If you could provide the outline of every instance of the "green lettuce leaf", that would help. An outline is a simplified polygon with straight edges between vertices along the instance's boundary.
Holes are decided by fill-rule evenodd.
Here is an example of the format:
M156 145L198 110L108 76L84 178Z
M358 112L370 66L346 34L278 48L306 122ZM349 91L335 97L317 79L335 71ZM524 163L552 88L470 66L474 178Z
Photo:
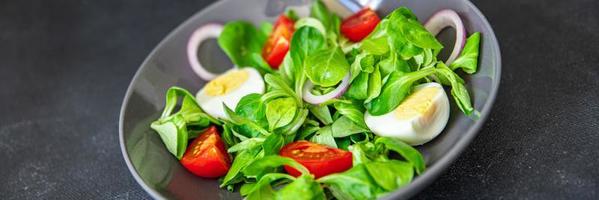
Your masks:
M272 70L262 57L261 54L263 46L268 36L263 31L259 30L251 23L243 21L233 21L227 23L224 27L222 32L218 39L219 46L228 56L235 65L244 67L245 66L254 67L263 73L268 72L272 72ZM265 30L268 27L264 27Z
M188 139L196 136L195 133L188 132L188 126L191 126L203 128L207 127L210 123L219 124L221 123L204 112L194 98L187 90L177 87L172 87L167 90L165 103L165 107L160 118L152 123L150 127L156 131L159 135L169 152L179 159L182 157L187 147ZM180 109L174 113L173 112L180 98L182 97Z
M460 68L465 72L469 74L473 74L477 71L478 63L479 51L480 37L480 33L476 32L470 36L467 40L465 45L458 58L451 63L449 67L453 70Z

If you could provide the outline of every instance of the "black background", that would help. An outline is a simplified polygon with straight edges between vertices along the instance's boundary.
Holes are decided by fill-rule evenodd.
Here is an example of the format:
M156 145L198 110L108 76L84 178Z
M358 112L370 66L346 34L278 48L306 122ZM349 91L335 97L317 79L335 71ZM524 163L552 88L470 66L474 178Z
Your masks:
M153 48L174 28L211 2L198 0L151 0L103 1L77 0L43 1L0 1L0 199L131 199L149 198L129 173L120 152L118 137L118 116L122 100L129 82L140 64ZM560 0L475 0L474 2L487 17L495 31L501 46L503 66L501 84L495 105L489 119L473 142L459 158L436 182L416 196L417 199L493 199L497 198L562 199L597 199L599 172L599 1L593 0L564 1Z

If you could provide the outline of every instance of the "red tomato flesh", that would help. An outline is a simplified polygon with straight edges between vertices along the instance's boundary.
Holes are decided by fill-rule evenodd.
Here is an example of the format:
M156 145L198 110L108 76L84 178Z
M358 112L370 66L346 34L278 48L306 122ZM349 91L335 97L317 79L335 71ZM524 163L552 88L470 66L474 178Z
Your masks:
M280 37L277 41L272 49L268 55L266 56L266 60L269 65L274 69L278 69L289 49L290 43L289 45L289 40L286 39L282 37Z
M262 54L263 57L272 68L278 69L284 58L289 49L289 45L294 31L294 22L290 19L284 15L280 15L276 22L274 26L273 31L269 37L264 47Z
M367 36L373 31L380 21L380 19L377 15L371 8L365 8L360 11L354 14L346 19L342 22L340 32L351 41L355 42L359 42Z
M215 126L212 126L207 129L189 145L180 162L188 171L198 176L208 178L216 178L225 175L229 170L231 162L226 150L225 145L220 136Z
M319 144L306 141L296 141L285 146L281 149L279 154L284 157L288 157L293 159L304 166L317 178L331 174L345 171L352 167L353 162L351 152ZM291 175L297 177L301 175L301 173L293 168L288 166L284 166L285 170Z

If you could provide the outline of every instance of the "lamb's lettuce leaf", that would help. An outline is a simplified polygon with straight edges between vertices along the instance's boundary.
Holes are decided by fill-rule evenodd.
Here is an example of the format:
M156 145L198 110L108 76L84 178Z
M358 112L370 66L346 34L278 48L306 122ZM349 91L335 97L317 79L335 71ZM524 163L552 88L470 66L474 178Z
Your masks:
M479 51L480 37L480 33L476 32L469 36L464 47L461 52L459 57L451 63L449 67L453 70L460 68L465 72L469 74L473 74L477 71L478 63Z
M305 83L306 77L304 66L305 59L311 54L326 47L326 43L325 36L317 29L313 27L307 26L303 26L294 32L291 40L290 49L288 53L292 62L288 65L294 69L286 69L288 76L293 77L293 80L295 91L300 97L302 93L303 84Z
M210 123L221 124L218 120L208 115L204 112L196 101L193 95L186 90L178 87L172 87L167 90L165 103L165 107L159 119L155 121L151 124L151 128L155 130L159 135L169 152L179 159L182 157L187 147L188 139L194 137L192 132L188 132L188 126L191 126L203 128L207 127ZM182 99L180 108L177 112L173 112L180 99Z
M224 27L222 32L218 39L219 46L228 56L235 65L244 67L247 66L254 67L263 73L272 72L272 70L262 57L261 54L264 44L268 36L262 30L258 30L253 24L245 21L233 21L227 23ZM265 30L267 27L263 27Z
M430 68L414 72L404 73L397 71L390 74L386 82L383 86L380 95L365 105L369 113L375 116L383 115L391 111L397 107L407 96L410 92L412 88L414 82L421 79L434 74L436 69Z
M308 56L305 61L304 68L306 74L310 81L316 85L324 87L330 87L335 85L339 83L349 72L350 67L346 60L344 55L340 48L330 48L326 49L323 49L316 51Z
M264 129L268 128L268 122L266 118L265 107L261 100L262 94L253 93L245 96L240 100L235 109L235 113L239 116L251 121L252 121L257 125ZM260 131L255 129L250 126L246 125L240 125L238 126L234 126L234 129L239 133L247 137L255 137L260 135Z
M381 137L375 140L375 144L381 144L388 149L395 152L399 154L413 166L417 174L421 174L425 169L425 164L423 156L416 149L409 145L397 139L386 137Z
M448 82L451 87L451 94L459 109L465 114L475 119L479 119L479 113L472 106L469 94L464 84L464 80L460 78L457 74L450 69L443 63L439 62L436 69L436 76L445 80L447 80L442 82Z
M332 134L332 127L330 126L325 126L327 127L320 128L316 133L310 140L312 142L329 146L330 147L337 148L337 145L335 140Z
M269 127L271 131L277 128L282 127L290 123L293 119L295 115L297 110L297 106L293 98L289 97L284 97L286 98L281 98L275 99L271 101L266 104L266 117L268 121Z

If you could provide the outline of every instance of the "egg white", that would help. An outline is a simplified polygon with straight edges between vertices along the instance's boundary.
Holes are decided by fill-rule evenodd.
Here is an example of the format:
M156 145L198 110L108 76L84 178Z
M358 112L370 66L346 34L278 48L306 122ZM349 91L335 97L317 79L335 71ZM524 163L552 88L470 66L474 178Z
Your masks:
M440 84L432 82L419 85L414 88L414 92L430 87L435 87L439 88L438 93L431 99L432 104L437 108L431 114L429 119L421 114L408 119L398 119L396 116L396 112L397 108L386 114L378 116L374 116L367 112L365 114L365 120L366 124L375 135L397 138L413 146L420 145L428 142L440 134L448 122L450 110L449 101L447 95Z
M231 90L223 95L213 96L206 94L206 87L202 88L196 95L196 99L201 108L208 114L214 117L224 119L228 119L222 103L226 104L230 109L234 110L242 97L252 93L256 93L263 94L265 90L264 80L260 74L256 69L249 67L245 68L231 69L223 74L223 76L236 70L242 70L248 72L248 77L246 81L240 84L240 86Z

